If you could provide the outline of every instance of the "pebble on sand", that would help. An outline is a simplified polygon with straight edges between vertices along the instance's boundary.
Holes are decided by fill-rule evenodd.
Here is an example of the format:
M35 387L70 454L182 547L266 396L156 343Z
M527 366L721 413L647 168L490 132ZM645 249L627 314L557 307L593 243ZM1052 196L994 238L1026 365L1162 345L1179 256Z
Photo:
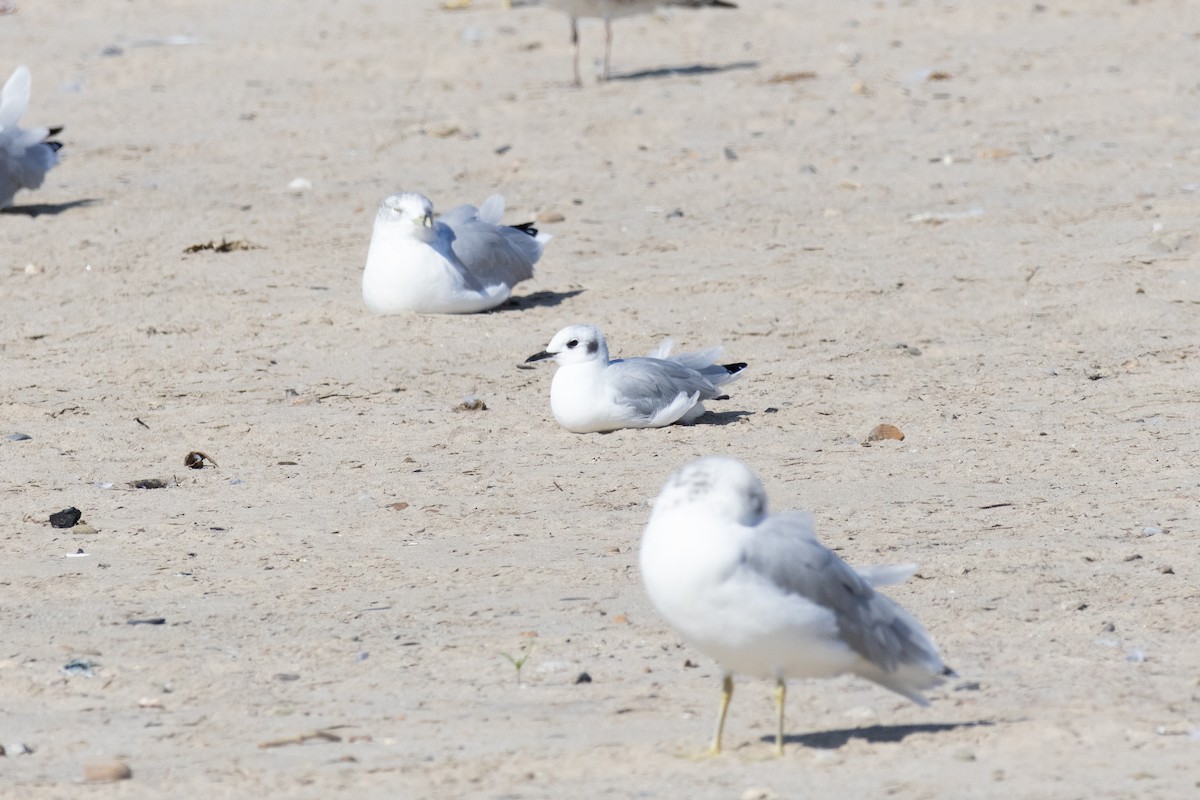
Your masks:
M132 769L125 763L117 759L106 758L89 761L84 766L84 780L88 783L110 783L132 778Z
M58 512L49 515L49 520L52 527L61 529L72 528L80 521L82 514L76 507L69 507Z

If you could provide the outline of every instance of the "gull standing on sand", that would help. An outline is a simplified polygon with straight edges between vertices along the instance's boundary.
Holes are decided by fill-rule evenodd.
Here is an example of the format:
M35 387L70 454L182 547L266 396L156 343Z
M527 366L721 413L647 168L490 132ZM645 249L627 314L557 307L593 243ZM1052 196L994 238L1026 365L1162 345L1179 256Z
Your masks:
M916 620L872 587L901 583L915 572L914 564L855 570L816 540L812 516L801 511L768 515L765 489L747 465L726 457L709 457L685 465L668 479L655 503L641 543L640 566L649 597L662 616L683 638L719 663L724 671L722 699L711 754L720 753L723 728L733 689L733 672L775 680L777 713L776 752L782 755L786 682L790 678L824 678L852 672L926 706L921 691L940 684L954 672L944 665L932 640Z
M559 365L551 386L551 407L556 420L568 430L577 433L604 432L627 428L663 427L677 422L690 423L704 413L703 400L724 399L719 387L734 380L747 365L743 363L715 364L723 348L670 356L671 342L665 342L649 357L638 357L610 361L606 340L600 330L591 325L577 324L558 331L545 350L527 358L526 363L553 357Z
M377 215L362 281L363 301L377 315L405 312L458 314L479 312L496 307L508 299L515 284L532 277L534 267L551 236L539 233L530 223L514 226L500 225L505 203L501 195L490 196L479 209L471 205L460 206L434 219L432 202L421 194L409 192L391 195L384 200Z
M17 124L29 105L31 86L31 74L27 66L19 66L0 90L0 208L5 208L12 204L15 193L21 189L36 189L41 186L46 173L58 163L57 151L62 147L60 142L47 140L51 136L57 134L62 128L35 128L23 131Z
M736 8L736 4L727 0L541 0L542 5L566 13L570 19L572 44L574 49L573 66L574 82L576 86L582 85L579 68L580 48L578 29L578 18L598 18L604 21L606 35L603 79L608 80L610 76L612 33L611 21L616 18L652 12L656 7L666 5L692 8L707 7Z

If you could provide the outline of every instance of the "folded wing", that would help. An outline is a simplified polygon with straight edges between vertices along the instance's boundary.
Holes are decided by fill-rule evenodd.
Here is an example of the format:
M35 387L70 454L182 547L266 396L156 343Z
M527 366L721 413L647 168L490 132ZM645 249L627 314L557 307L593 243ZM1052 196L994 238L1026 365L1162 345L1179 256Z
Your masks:
M886 584L897 579L909 569L907 565L891 570L880 568L862 575L815 539L811 517L806 514L776 514L767 518L757 526L743 553L743 564L773 582L781 591L800 596L834 613L841 638L875 668L862 674L923 704L918 690L939 683L945 670L935 646L921 625L898 605L872 588L872 578Z
M494 194L480 208L470 205L460 206L442 215L439 221L449 227L453 235L451 246L456 256L478 282L488 287L503 283L510 287L532 277L534 264L541 258L544 243L551 237L532 234L525 229L500 225L504 205L502 197Z
M676 361L650 358L633 358L610 362L606 378L615 402L631 407L641 415L653 416L666 407L675 403L680 395L695 396L697 401L715 398L720 393L714 382L695 370Z

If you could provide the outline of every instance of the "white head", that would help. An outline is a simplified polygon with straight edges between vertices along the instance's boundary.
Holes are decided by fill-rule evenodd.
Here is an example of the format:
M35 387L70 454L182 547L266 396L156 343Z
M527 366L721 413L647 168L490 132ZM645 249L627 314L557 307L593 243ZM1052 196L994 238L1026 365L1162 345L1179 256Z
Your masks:
M607 344L603 334L597 327L587 324L575 324L562 329L554 336L545 350L529 357L526 363L553 357L560 366L597 361L606 365L609 360Z
M376 222L399 223L417 229L418 233L433 229L433 204L426 196L413 192L405 192L391 195L384 199L378 212Z
M756 475L743 463L732 458L713 456L692 462L679 469L669 477L655 503L655 513L684 509L703 512L707 516L722 521L735 521L743 525L754 526L767 515L767 497L764 487Z

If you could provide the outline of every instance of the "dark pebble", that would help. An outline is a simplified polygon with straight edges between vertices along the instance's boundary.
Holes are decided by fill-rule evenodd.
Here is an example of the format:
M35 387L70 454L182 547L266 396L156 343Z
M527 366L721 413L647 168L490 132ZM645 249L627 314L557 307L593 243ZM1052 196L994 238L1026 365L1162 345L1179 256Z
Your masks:
M82 514L77 508L69 507L59 512L50 515L49 520L53 528L66 529L71 528L77 524L81 518Z
M7 437L9 441L25 441L30 440L33 438L26 434L20 432L11 434Z
M592 677L586 672L581 672L577 677L574 682L575 685L584 684L593 682Z

